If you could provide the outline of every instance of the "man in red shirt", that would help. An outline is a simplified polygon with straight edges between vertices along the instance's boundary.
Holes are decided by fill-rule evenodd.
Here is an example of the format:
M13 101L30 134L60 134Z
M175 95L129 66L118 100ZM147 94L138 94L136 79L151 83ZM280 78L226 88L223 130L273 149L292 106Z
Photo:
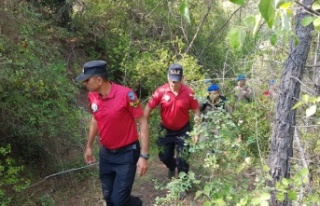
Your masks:
M158 143L160 147L159 158L168 168L168 177L171 178L175 175L175 168L177 168L178 172L188 172L189 166L187 162L182 156L181 154L185 148L185 140L190 136L186 133L190 131L189 115L189 111L192 110L196 120L200 120L200 115L199 104L197 100L194 96L193 90L182 83L183 79L183 69L181 65L177 64L173 64L169 67L168 74L168 83L161 86L156 89L146 106L144 110L145 116L149 118L151 111L158 105L160 105L161 127L165 132L165 136L158 139ZM177 152L177 159L174 158L175 148Z
M142 107L135 93L129 88L114 83L109 80L105 61L99 60L94 60L84 64L82 73L76 79L86 86L89 91L88 98L92 115L84 157L86 163L91 164L95 162L95 158L92 153L92 146L96 136L99 134L100 138L99 167L99 175L102 186L103 196L108 206L139 206L143 204L140 198L130 196L133 183L136 171L140 177L145 174L148 168L147 161L149 157L148 151L149 133L147 120L143 115ZM138 139L140 133L141 149ZM137 124L140 128L139 134L137 128Z

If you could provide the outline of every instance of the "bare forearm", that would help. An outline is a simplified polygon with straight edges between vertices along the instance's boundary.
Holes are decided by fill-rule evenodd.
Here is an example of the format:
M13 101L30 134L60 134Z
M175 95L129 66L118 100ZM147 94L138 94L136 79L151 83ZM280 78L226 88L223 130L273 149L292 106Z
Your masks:
M143 115L140 117L136 119L137 124L139 124L140 132L139 136L140 134L141 149L141 153L144 154L148 154L149 142L149 130L147 118L149 112L145 110Z
M86 146L87 148L91 148L95 139L96 135L97 137L98 132L98 128L96 120L95 120L93 116L90 123L88 138Z
M141 152L142 154L146 154L148 153L149 143L149 130L147 121L146 120L144 121L140 124L140 134L141 148Z
M144 116L146 119L146 121L148 121L152 110L147 104L144 110Z

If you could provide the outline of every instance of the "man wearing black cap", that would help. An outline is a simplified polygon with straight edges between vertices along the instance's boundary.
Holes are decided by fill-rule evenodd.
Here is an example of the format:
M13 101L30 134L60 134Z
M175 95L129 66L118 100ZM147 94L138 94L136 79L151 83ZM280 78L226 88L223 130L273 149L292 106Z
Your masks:
M92 153L92 147L95 137L99 134L100 140L99 163L99 175L102 186L103 196L106 201L108 206L139 206L143 203L139 198L130 196L133 183L136 172L139 176L143 176L149 167L147 161L149 157L148 151L149 133L147 120L143 115L142 107L135 93L129 88L114 83L109 81L106 66L106 62L101 60L94 60L84 64L82 73L76 79L86 86L89 91L88 98L92 115L84 157L86 163L91 164L95 162L95 158ZM139 134L137 130L137 123L140 129ZM138 140L140 133L141 147Z
M171 178L175 176L175 169L177 168L178 172L188 172L189 165L185 159L181 155L184 149L184 140L190 137L186 133L190 131L189 115L189 111L192 110L195 116L195 120L200 120L200 113L198 101L194 96L193 90L182 83L183 79L183 69L181 65L177 64L172 64L168 70L168 83L158 87L152 95L144 110L145 116L149 118L151 111L158 105L160 105L161 126L165 133L165 137L159 137L158 143L161 148L159 154L159 159L168 167L168 177ZM175 148L177 152L177 159L174 158Z

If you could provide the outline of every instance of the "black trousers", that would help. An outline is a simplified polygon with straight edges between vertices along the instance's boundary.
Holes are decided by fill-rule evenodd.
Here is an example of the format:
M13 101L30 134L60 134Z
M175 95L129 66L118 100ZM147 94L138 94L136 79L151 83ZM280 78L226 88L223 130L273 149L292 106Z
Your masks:
M188 173L189 167L189 165L187 161L188 155L189 154L185 151L187 150L187 146L185 144L185 140L191 137L186 133L189 132L191 128L189 122L188 124L178 131L172 131L167 129L161 125L161 129L159 133L158 144L160 148L159 157L162 162L171 170L178 169L178 173L182 172ZM161 135L163 131L166 132L164 136ZM176 158L174 157L175 155L175 150L176 152Z
M106 201L108 206L142 206L142 202L139 197L131 197L131 192L136 172L136 164L139 158L140 152L140 148L139 141L135 143L127 146L118 150L110 150L102 146L100 147L99 158L99 174L100 180L102 184L102 188L103 196Z

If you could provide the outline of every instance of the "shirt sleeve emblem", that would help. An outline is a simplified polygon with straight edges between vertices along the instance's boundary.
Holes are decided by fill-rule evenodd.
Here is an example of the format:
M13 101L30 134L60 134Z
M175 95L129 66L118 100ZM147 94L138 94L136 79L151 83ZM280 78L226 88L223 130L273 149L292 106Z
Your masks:
M130 91L128 94L130 100L133 101L136 99L135 95L133 91Z
M139 99L138 99L133 91L130 91L128 94L128 96L130 100L130 106L134 107L138 107L139 103L140 103Z
M97 112L98 110L98 105L96 103L92 103L94 104L91 104L91 108L92 112Z

